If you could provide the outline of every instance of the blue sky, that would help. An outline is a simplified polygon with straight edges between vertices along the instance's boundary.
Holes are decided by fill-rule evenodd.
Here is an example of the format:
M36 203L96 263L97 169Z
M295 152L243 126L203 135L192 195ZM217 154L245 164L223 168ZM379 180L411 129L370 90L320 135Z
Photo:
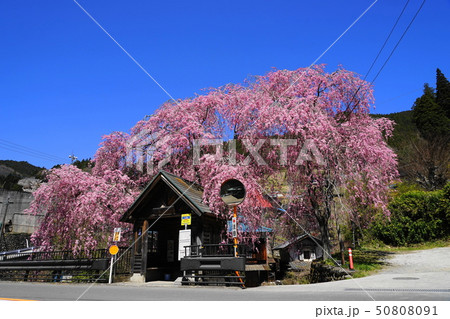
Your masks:
M73 0L16 0L0 2L0 115L0 159L26 160L32 164L49 168L58 163L70 163L69 156L73 152L79 159L93 157L103 135L116 131L127 131L146 115L151 114L170 97L141 69L119 47ZM323 1L247 1L212 1L76 0L174 99L190 97L204 88L221 86L227 83L240 83L250 75L263 75L273 68L290 70L310 66L375 0ZM417 97L421 95L424 82L435 86L435 73L437 66L450 80L450 0L427 1L418 16L375 82L376 114L409 110ZM332 71L340 65L364 76L392 28L406 1L379 0L318 62L327 64L327 70ZM386 59L421 4L423 0L410 0L398 26L367 79L371 81Z

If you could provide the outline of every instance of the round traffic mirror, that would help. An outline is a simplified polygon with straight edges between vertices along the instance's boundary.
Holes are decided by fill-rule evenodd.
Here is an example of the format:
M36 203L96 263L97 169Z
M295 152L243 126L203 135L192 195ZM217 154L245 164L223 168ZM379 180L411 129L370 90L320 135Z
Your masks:
M245 198L246 192L244 185L239 180L233 179L232 179L225 181L221 186L220 192L220 196L225 203L229 206L235 206L241 204Z

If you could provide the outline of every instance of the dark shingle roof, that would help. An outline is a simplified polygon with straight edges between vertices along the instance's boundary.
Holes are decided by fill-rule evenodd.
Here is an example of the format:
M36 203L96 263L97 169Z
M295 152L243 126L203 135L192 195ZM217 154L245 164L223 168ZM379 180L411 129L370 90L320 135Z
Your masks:
M317 245L317 243L321 244L322 242L321 240L311 235L307 234L303 234L291 240L285 242L273 248L274 250L283 249L296 242L302 241L303 240L307 238L311 238Z
M211 212L208 206L202 202L203 192L203 188L199 185L193 182L188 181L165 171L160 171L148 184L130 207L124 214L121 219L121 221L128 222L133 213L139 209L145 203L145 199L151 192L157 183L162 181L180 197L187 205L191 207L193 211L199 215Z
M199 185L193 182L188 181L170 173L163 171L161 171L162 176L168 180L177 190L178 192L188 200L202 213L207 213L211 212L208 206L202 202L203 192L203 188Z

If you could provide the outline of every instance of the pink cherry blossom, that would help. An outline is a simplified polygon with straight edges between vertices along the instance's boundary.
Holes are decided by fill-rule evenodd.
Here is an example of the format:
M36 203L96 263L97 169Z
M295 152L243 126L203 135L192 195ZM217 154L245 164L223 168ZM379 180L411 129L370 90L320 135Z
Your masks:
M241 84L231 84L207 90L204 94L192 98L164 103L151 117L137 123L128 134L119 132L106 136L95 157L95 166L90 174L69 166L50 171L49 181L36 192L31 212L46 212L46 218L40 229L33 237L35 242L48 247L58 245L77 251L97 247L108 240L106 235L131 203L143 185L161 168L199 184L204 188L203 200L217 216L229 218L230 212L219 197L220 186L226 179L235 178L243 182L247 190L247 197L239 207L239 218L253 230L262 225L282 230L284 236L306 229L321 232L325 250L330 252L329 223L332 214L346 214L351 218L358 216L357 211L363 207L372 207L387 212L388 184L397 177L396 154L386 145L386 137L392 135L393 123L386 119L373 119L368 112L374 103L372 87L354 73L341 68L332 73L325 72L325 66L319 65L312 68L293 70L274 70L262 76L257 76ZM143 150L152 154L145 158L145 170L139 170L137 164L140 159L129 151L135 147L141 147L145 140ZM272 201L273 209L269 210L261 204L261 197L278 194L282 199ZM224 141L201 146L201 153L194 163L195 143L199 140ZM336 210L336 200L347 209Z

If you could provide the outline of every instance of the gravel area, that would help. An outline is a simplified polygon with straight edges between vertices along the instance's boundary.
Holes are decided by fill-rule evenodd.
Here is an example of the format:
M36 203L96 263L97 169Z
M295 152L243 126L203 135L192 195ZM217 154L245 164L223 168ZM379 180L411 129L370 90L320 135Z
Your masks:
M397 253L386 260L389 266L381 272L383 273L417 273L440 272L450 272L450 247L443 247L441 248L437 248L425 250Z

